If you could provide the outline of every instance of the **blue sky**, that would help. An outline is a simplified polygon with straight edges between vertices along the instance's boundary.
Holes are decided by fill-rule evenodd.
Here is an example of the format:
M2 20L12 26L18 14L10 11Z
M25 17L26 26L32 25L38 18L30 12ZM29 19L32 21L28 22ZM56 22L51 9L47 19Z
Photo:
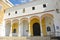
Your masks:
M8 0L14 5L18 5L24 3L31 1L29 0Z

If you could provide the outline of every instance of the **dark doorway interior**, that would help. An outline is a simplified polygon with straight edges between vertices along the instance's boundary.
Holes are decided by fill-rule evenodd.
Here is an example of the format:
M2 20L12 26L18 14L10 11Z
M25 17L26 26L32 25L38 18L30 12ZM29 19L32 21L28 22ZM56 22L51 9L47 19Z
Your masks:
M41 36L40 24L38 23L34 23L33 26L33 36Z

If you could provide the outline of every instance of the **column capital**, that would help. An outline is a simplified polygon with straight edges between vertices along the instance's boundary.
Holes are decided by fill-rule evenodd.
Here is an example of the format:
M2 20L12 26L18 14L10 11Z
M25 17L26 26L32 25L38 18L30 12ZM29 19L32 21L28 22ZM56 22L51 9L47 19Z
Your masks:
M28 21L30 24L30 17L28 17Z
M14 19L11 19L11 23L13 20Z
M18 18L19 22L21 18Z

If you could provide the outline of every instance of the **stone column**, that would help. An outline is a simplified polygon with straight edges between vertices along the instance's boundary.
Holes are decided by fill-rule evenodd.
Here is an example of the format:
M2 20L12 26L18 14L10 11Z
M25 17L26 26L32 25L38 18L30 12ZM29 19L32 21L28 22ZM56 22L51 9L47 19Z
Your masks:
M11 21L11 26L10 31L10 35L12 38L12 19Z
M40 17L40 24L41 32L41 36L43 36L43 34L42 29L43 31L42 26L42 22L41 24L42 20L41 22L42 19Z
M18 31L18 35L20 38L21 34L21 33L20 29L21 31L20 26L20 20L19 18L19 22Z
M29 34L27 35L32 36L31 34L30 25L30 18L28 18L29 26Z

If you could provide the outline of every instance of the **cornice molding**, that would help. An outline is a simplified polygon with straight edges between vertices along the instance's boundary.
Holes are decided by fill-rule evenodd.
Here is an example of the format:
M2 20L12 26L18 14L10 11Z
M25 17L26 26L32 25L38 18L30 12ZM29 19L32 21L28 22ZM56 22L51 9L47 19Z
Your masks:
M9 0L2 0L2 1L11 7L14 6Z

